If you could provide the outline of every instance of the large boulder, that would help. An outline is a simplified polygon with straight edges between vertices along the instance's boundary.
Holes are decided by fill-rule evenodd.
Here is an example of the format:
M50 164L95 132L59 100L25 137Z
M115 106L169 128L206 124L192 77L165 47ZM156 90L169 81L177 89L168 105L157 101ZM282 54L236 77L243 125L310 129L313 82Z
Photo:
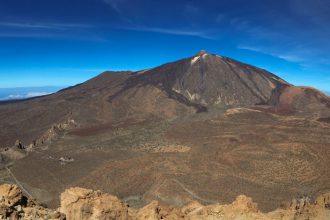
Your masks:
M14 206L18 204L22 204L23 202L23 195L21 190L18 186L14 185L6 184L2 184L4 185L0 185L0 201L1 205L10 206Z
M5 219L16 220L20 219L25 220L44 219L55 220L61 220L65 219L65 216L57 211L48 209L44 207L38 205L24 196L21 190L18 186L9 184L0 185L0 219Z
M128 212L128 206L122 202L116 197L105 193L101 193L100 191L95 191L76 187L74 188L70 188L63 192L60 197L61 203L60 211L66 215L67 220L73 220L77 219L84 220L126 220L130 218Z

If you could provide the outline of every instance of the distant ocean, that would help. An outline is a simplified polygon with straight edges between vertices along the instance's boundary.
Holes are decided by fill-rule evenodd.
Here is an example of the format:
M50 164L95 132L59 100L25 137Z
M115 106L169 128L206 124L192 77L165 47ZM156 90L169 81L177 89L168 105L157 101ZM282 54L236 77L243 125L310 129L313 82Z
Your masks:
M63 86L46 86L42 87L28 87L8 88L0 88L0 101L11 100L17 100L35 97L38 96L47 95L58 91L61 89L66 88Z

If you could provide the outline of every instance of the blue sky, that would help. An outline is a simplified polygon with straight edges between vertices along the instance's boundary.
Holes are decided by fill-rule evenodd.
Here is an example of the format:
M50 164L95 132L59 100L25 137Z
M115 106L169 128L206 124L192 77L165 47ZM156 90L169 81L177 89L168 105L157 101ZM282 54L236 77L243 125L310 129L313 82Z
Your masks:
M293 84L313 86L324 91L330 91L330 2L325 0L186 0L57 0L0 0L0 88L55 86L68 86L82 82L106 70L136 70L153 67L164 63L193 55L202 49L261 67L273 72Z

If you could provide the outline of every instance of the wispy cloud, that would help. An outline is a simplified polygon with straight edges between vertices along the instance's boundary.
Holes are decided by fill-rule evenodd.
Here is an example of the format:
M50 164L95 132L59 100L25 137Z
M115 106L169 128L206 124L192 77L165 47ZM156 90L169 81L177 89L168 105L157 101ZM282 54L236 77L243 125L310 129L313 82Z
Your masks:
M330 45L328 40L329 30L329 25L325 28L311 23L311 20L316 19L325 19L322 17L330 18L329 13L325 13L324 10L328 10L322 1L311 2L307 0L289 0L293 4L294 12L289 18L284 10L282 14L276 14L272 17L265 16L265 22L256 22L252 19L241 17L233 17L230 23L236 34L237 32L242 37L237 37L236 42L239 49L243 49L265 54L290 62L299 64L302 67L320 65L330 65L329 53L326 52ZM319 21L314 23L326 24L328 23ZM318 8L323 8L319 10Z
M95 27L89 24L67 23L49 23L27 22L0 22L0 27L1 31L0 34L0 38L69 38L73 37L74 33L80 33L86 31L90 31L88 30ZM80 34L77 38L79 39L85 36ZM92 39L95 35L91 37L88 37Z
M66 36L64 36L59 34L45 33L28 33L10 32L4 32L0 33L0 38L61 38Z
M92 32L91 30L87 29L76 29L72 28L60 29L21 29L11 29L1 30L1 24L0 27L0 38L20 38L53 39L71 39L85 41L89 41L104 42L108 40L104 37L105 36L100 35L96 32Z
M189 29L181 28L183 29L175 28L169 28L157 27L156 25L152 27L144 26L139 26L138 22L133 20L129 18L129 13L125 13L125 9L124 6L125 0L103 0L103 2L110 6L117 14L122 21L126 22L126 26L117 27L117 29L145 32L151 32L165 34L175 35L188 36L192 36L207 39L215 39L215 38L209 31L193 29ZM185 4L187 5L184 5L183 13L190 16L195 15L199 13L199 8L190 4Z
M274 56L276 56L282 59L290 62L294 62L299 63L305 61L303 58L295 55L289 54L274 54Z
M0 26L4 27L15 28L34 29L54 29L61 30L75 28L90 28L93 26L86 24L67 23L36 23L30 22L32 23L26 22L0 22Z
M6 32L1 32L0 34L0 38L25 38L46 39L69 39L85 41L90 41L103 42L107 39L101 36L91 34L71 33L66 33L42 32L33 32L29 33L25 32L17 32L10 31Z
M239 49L240 49L252 51L268 55L282 59L286 61L291 62L299 63L304 61L304 59L303 58L296 55L294 55L288 52L286 53L280 53L269 50L271 49L266 48L262 48L249 45L240 45L236 47Z
M174 35L189 36L198 37L200 38L213 40L217 38L211 34L213 33L206 31L200 30L176 29L159 28L155 27L120 27L120 29L135 31L148 32L152 32L157 33Z
M120 0L103 0L103 2L105 2L107 4L118 13L121 13L121 11L119 7Z
M103 0L103 2L112 8L116 13L119 17L119 18L125 22L129 23L133 23L131 19L128 18L127 14L123 13L122 9L121 8L121 4L125 1L123 0Z

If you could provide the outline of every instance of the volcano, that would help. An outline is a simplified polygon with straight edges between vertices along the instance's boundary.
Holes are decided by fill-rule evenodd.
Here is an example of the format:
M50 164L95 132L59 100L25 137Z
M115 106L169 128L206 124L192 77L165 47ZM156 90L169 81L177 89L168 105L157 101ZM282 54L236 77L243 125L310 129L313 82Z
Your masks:
M294 197L307 194L313 196L330 189L330 174L326 164L330 159L330 97L313 88L294 86L268 71L225 57L201 51L194 56L149 69L139 71L105 72L83 83L46 96L18 101L0 103L0 131L1 165L10 169L10 174L4 168L2 182L18 181L37 199L51 206L58 206L57 195L70 185L103 190L116 195L133 206L141 206L154 199L173 205L181 205L196 199L201 203L230 202L239 194L245 194L254 198L265 211L278 206L281 201L289 201Z

